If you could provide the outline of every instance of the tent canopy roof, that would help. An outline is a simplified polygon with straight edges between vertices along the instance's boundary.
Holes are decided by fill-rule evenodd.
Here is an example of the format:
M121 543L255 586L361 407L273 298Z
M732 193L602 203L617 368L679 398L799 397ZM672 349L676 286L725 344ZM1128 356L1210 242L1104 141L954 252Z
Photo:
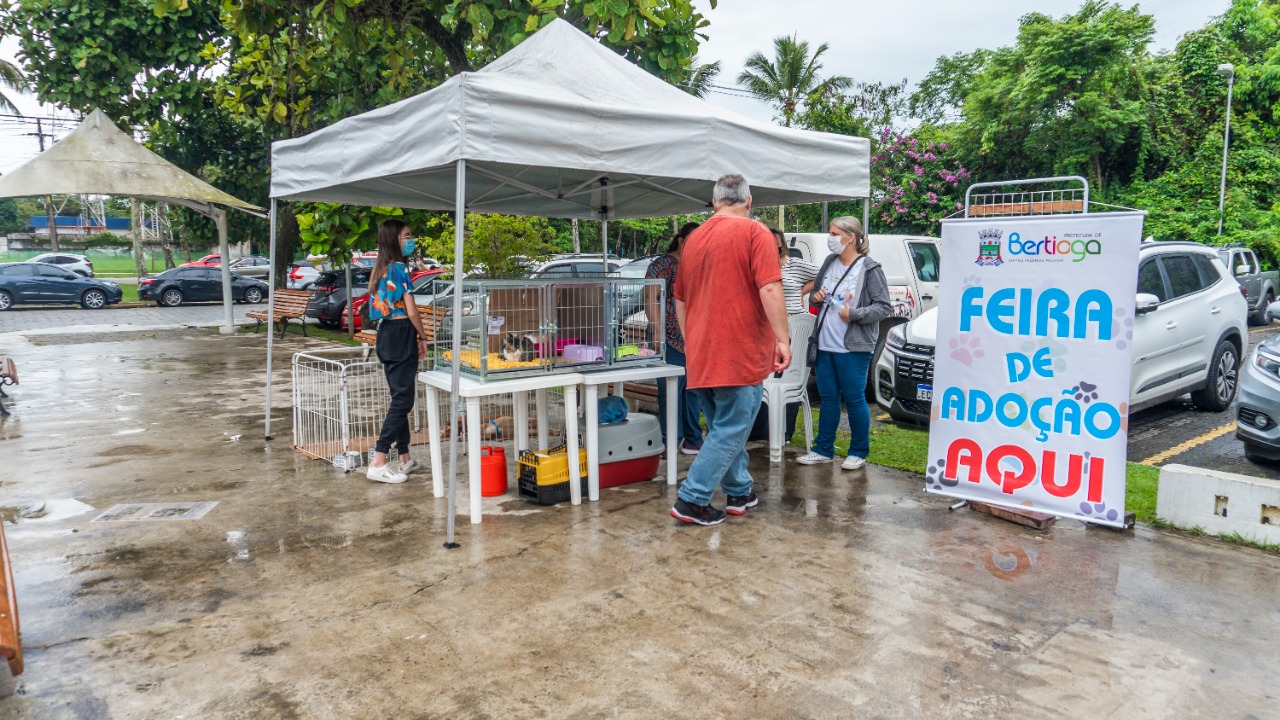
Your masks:
M756 206L794 204L868 197L870 145L866 139L791 129L749 119L712 105L657 79L559 18L480 71L459 74L433 90L342 121L306 136L273 144L271 195L283 199L450 210L455 205L456 161L467 160L467 209L494 213L586 218L643 217L705 211L715 179L734 172L748 178Z
M103 111L95 108L75 130L46 151L0 178L0 197L19 197L58 194L86 194L124 196L182 204L207 214L215 204L249 211L262 211L259 207L242 201L214 187L181 169L147 149L117 127Z

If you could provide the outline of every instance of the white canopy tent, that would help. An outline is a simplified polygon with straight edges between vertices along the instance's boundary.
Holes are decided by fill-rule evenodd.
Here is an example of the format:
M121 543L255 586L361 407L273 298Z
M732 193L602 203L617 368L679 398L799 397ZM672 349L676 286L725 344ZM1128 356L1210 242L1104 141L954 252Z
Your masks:
M103 111L95 108L76 129L46 151L0 178L0 197L20 197L59 194L84 194L122 196L183 205L215 220L220 248L225 318L223 332L234 332L226 214L218 205L231 207L260 216L261 208L237 199L186 172L147 149L117 127Z
M689 95L642 70L562 20L556 20L479 72L461 73L427 93L347 119L304 137L272 144L272 272L275 267L275 204L278 199L455 211L455 260L463 258L465 211L603 220L627 217L648 217L708 211L713 183L724 174L742 173L750 184L755 205L800 204L869 197L869 140L786 128L746 118ZM449 524L452 542L456 442L451 439ZM271 342L268 338L267 433L270 437ZM455 286L454 327L461 327L459 293ZM460 371L453 366L453 394L456 398Z

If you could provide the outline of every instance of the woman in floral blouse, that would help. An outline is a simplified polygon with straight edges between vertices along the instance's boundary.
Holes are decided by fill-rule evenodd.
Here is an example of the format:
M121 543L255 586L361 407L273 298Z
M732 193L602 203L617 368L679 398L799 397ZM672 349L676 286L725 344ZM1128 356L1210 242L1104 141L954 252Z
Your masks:
M700 224L691 222L684 225L673 238L665 254L653 260L646 273L646 278L659 278L665 281L665 308L659 309L656 289L647 297L648 316L652 325L658 322L660 317L665 324L666 349L664 358L668 364L684 367L686 363L684 340L677 321L673 291L678 270L681 245ZM703 438L700 422L701 410L696 394L687 389L685 376L681 376L677 379L679 403L677 414L678 424L676 436L679 442L679 449L683 454L696 455L701 449ZM668 441L665 379L658 379L659 418L664 438L664 443Z

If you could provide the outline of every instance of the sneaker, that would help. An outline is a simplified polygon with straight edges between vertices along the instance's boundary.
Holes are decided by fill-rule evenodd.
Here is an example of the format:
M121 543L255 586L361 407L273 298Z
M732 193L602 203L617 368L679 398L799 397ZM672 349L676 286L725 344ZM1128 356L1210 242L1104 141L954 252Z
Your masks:
M797 462L804 465L813 465L828 464L832 462L833 458L815 452L811 452L798 458Z
M690 442L687 440L680 441L679 449L681 454L690 455L699 455L702 446L701 442L695 444Z
M866 463L865 458L849 455L843 462L841 466L843 470L856 470L865 467Z
M725 518L725 512L708 505L695 505L678 498L670 511L671 516L686 523L691 523L706 526L721 524Z
M724 512L736 515L745 515L748 508L754 507L758 505L758 498L754 491L744 496L728 496Z
M399 465L399 472L406 475L421 469L422 466L420 462L414 458L410 458L408 462L404 462Z
M380 467L370 466L367 472L367 478L372 481L393 484L404 483L407 479L407 475L396 471L388 464Z

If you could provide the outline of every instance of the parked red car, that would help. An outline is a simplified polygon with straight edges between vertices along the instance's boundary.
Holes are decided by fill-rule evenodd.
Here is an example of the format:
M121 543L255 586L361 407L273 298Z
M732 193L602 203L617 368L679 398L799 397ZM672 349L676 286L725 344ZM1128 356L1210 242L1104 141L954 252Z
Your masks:
M203 257L196 261L182 264L182 267L220 267L221 263L221 258L220 254L211 254Z
M350 302L349 306L355 314L354 323L355 332L360 332L362 328L361 309L367 302L369 298L368 293L354 297ZM427 279L443 274L443 268L424 271L413 271L410 276L413 289L417 289ZM346 329L349 321L348 309L344 308L341 314L340 328Z

